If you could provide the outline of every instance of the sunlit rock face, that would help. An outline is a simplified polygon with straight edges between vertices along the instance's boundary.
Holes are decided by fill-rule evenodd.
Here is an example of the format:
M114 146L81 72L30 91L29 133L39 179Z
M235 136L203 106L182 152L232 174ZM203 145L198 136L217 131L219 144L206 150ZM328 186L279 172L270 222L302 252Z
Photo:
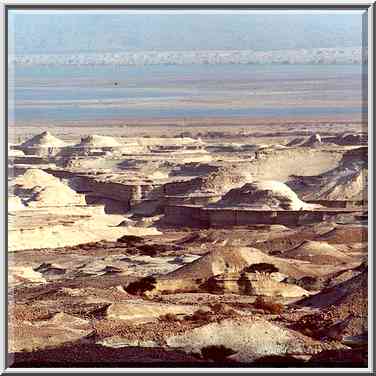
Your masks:
M245 207L263 210L307 210L315 207L314 205L308 204L300 200L295 192L285 184L277 181L256 181L246 184L240 188L234 189L225 194L220 201L216 204L217 206L238 207Z

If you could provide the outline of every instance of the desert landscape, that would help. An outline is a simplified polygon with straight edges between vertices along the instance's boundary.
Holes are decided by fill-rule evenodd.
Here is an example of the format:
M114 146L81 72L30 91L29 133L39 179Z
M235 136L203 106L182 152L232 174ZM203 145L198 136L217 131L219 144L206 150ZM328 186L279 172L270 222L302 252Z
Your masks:
M190 128L189 138L181 127L173 127L168 138L162 126L153 126L153 136L141 136L148 128L136 127L130 137L128 130L114 125L111 132L78 137L78 133L53 135L54 127L9 145L9 355L16 366L152 366L163 365L186 366L302 366L365 366L367 362L367 132L359 132L360 125L339 124L317 125L321 133L302 131L298 127L270 126L267 133L252 125L246 134L241 127ZM28 127L29 133L39 129Z
M129 11L68 12L39 10L31 13L14 10L9 13L8 128L8 217L8 366L12 368L151 368L164 367L195 368L364 368L368 367L368 192L367 49L363 40L365 12L339 11L219 12L175 11L140 13Z

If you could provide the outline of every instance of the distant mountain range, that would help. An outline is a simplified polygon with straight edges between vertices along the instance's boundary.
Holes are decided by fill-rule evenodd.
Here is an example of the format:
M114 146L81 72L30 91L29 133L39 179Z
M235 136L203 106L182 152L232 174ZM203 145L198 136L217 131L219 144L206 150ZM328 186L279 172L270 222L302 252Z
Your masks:
M9 50L11 54L21 55L38 54L69 54L73 56L80 54L130 53L145 51L163 52L170 55L179 50L183 55L192 50L198 55L203 51L211 51L210 56L220 51L272 51L334 48L341 50L362 45L364 18L360 12L338 11L322 11L318 13L308 11L297 14L290 12L278 12L248 13L244 12L207 14L164 13L130 14L112 11L112 13L97 12L73 13L61 11L53 13L44 11L10 11L9 20Z
M145 51L122 53L98 53L64 54L39 54L13 55L9 57L10 67L14 64L22 66L35 65L158 65L165 64L172 65L195 64L362 64L362 56L364 56L363 61L366 62L366 51L360 47L349 47L347 48L332 48L289 50L258 51L248 50L194 51Z

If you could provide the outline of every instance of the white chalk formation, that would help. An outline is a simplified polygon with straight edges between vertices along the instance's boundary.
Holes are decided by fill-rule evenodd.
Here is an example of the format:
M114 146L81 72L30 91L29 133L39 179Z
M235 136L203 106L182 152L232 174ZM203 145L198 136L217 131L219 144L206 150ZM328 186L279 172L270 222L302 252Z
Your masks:
M240 188L236 188L231 190L223 196L221 200L213 205L220 207L238 207L251 208L257 210L309 210L319 207L313 204L308 204L300 200L295 192L284 183L276 181L267 180L265 181L255 181L245 184Z

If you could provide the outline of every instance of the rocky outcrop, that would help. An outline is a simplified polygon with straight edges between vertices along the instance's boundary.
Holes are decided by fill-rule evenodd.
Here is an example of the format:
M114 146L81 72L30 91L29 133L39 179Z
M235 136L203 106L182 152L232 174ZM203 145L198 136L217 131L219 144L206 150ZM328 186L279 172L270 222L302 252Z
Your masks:
M50 348L55 348L64 344L75 342L88 336L95 332L89 321L82 319L63 313L58 313L48 320L31 323L26 321L17 323L11 322L9 329L9 336L10 340L9 347L9 352L35 351Z
M156 320L160 317L167 314L182 315L182 316L192 314L197 309L195 306L185 305L175 305L149 302L139 299L141 300L133 300L128 302L116 303L111 304L107 310L106 317L110 320L129 320L133 323L135 322L139 323L152 321Z
M226 291L244 294L253 295L288 296L292 297L309 295L308 292L292 284L290 285L281 282L286 276L290 277L299 278L306 276L315 276L320 274L319 269L303 261L285 259L268 255L255 248L225 246L208 253L196 260L172 272L157 278L156 291L173 291L177 290L186 291L218 291L222 292ZM279 270L279 274L270 273L266 274L262 273L248 272L248 268L263 263L265 263ZM281 279L280 272L284 277Z
M343 156L338 166L331 170L322 174L314 176L300 176L292 175L288 185L298 193L300 197L306 200L351 200L355 201L360 200L367 201L368 197L368 152L366 147L359 148L347 151Z
M260 318L248 318L247 321L234 320L230 319L224 320L218 323L211 323L189 331L181 335L177 335L166 338L167 345L171 348L177 348L189 353L200 353L205 347L212 346L224 346L236 352L230 358L239 362L248 363L267 355L300 355L315 354L325 349L331 349L335 348L342 349L347 347L336 343L326 345L313 340L298 333L287 329Z
M232 207L251 208L257 210L308 210L320 207L320 205L308 204L300 200L295 192L289 188L286 184L276 181L254 181L244 185L240 188L236 188L232 189L227 193L216 203L212 206L219 207Z
M26 155L51 156L57 155L63 148L68 145L63 141L54 136L50 132L46 131L33 137L19 145L14 148L20 150Z

